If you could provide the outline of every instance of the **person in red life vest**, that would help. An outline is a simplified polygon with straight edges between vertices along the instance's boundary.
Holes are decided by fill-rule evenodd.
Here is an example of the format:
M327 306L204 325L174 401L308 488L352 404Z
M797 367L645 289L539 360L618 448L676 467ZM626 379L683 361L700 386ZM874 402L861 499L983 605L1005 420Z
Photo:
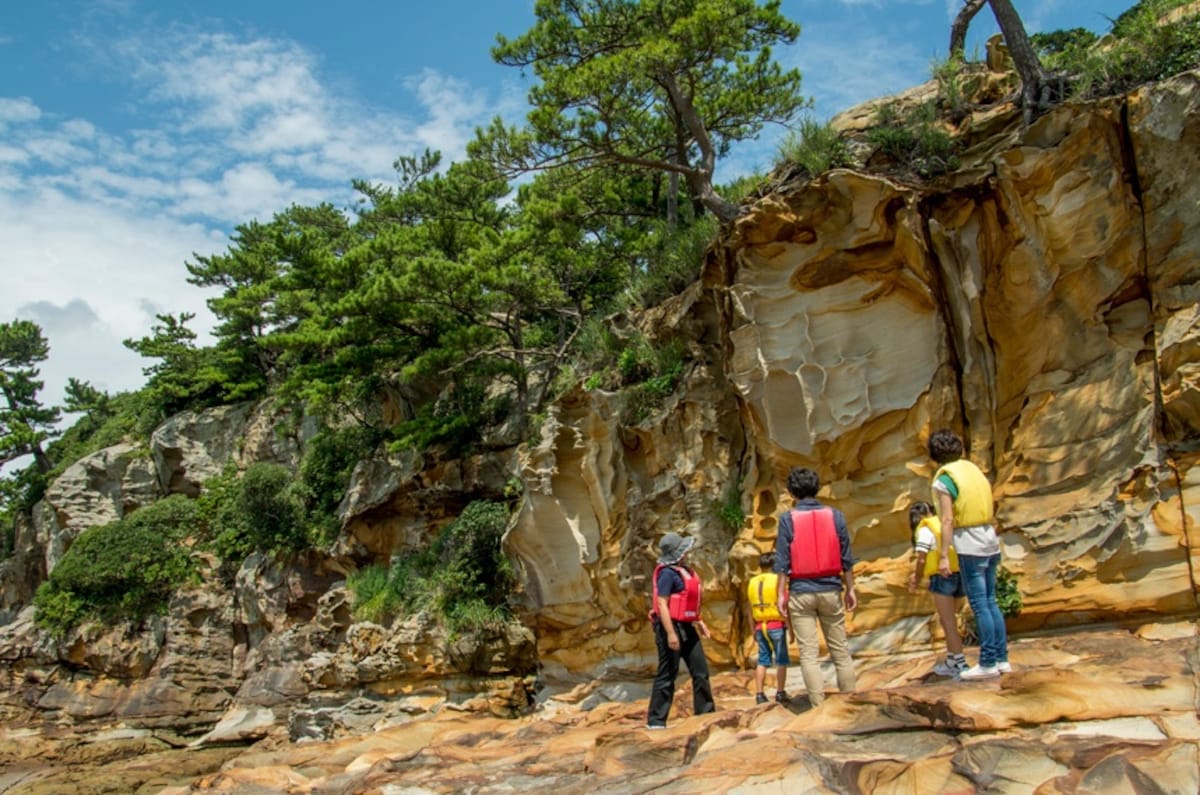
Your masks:
M651 616L656 643L658 663L649 703L647 729L665 729L674 694L675 684L681 660L686 664L692 680L694 713L701 714L715 711L707 663L700 639L712 637L700 615L702 588L698 574L681 562L696 540L670 532L660 541L660 557L654 571Z
M795 502L793 508L782 513L779 519L775 553L775 571L781 575L777 608L788 617L799 648L800 666L811 705L815 707L824 702L824 679L818 662L819 642L817 627L819 622L835 668L838 687L842 693L855 690L856 679L845 628L845 611L852 611L857 606L850 539L845 517L841 511L824 505L815 498L821 485L817 473L810 468L792 468L786 485Z

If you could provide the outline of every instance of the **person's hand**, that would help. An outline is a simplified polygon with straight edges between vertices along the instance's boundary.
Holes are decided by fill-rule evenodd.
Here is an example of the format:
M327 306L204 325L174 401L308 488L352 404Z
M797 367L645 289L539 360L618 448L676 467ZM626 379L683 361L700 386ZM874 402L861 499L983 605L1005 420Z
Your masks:
M673 629L667 633L667 641L669 649L677 652L680 648L680 640L677 632Z
M907 588L910 593L915 593L917 590L917 575L913 573L909 575L907 583Z
M711 634L704 621L702 620L698 622L698 628L701 636L706 639L711 638Z
M948 553L942 553L939 558L939 564L938 571L941 576L948 577L951 575L951 571Z
M855 589L848 589L845 594L845 606L847 611L852 611L856 609L858 601Z

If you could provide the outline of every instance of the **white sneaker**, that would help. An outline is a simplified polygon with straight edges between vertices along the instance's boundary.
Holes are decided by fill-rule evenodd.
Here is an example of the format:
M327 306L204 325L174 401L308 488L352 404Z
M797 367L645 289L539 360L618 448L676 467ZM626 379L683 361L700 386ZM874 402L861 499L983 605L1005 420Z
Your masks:
M960 670L955 664L948 660L942 659L933 667L933 673L939 676L948 677L953 677L958 675Z
M973 680L999 677L1000 673L996 665L987 667L977 665L959 673L959 678L965 680Z
M667 728L665 725L655 724L648 724L644 727L648 730L664 730Z
M997 663L996 668L998 672L1003 674L1007 673L1011 673L1013 669L1010 663L1006 661L1001 662Z

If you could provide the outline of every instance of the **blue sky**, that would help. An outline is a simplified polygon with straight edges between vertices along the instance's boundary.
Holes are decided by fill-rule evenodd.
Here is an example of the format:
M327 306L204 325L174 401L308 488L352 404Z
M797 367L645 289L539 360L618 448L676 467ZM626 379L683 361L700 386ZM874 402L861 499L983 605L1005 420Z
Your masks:
M532 0L442 0L437 3L280 0L4 0L0 13L0 322L24 317L40 323L53 347L43 369L46 401L57 402L68 375L85 379L111 392L138 387L145 362L121 346L121 339L146 335L156 312L195 312L197 331L209 327L204 292L186 283L186 260L225 249L231 228L253 218L264 219L293 203L349 203L351 178L387 181L396 156L432 148L458 159L475 128L499 114L515 121L522 117L527 84L518 70L494 64L489 52L497 33L516 36L533 23ZM826 118L852 105L926 81L932 59L944 56L950 21L961 0L784 0L783 13L803 26L798 43L775 54L783 64L800 68L817 117ZM1030 31L1082 26L1101 32L1133 0L1014 0ZM744 143L722 167L722 179L769 168L784 130L771 127L756 142ZM986 8L974 22L968 53L996 30Z

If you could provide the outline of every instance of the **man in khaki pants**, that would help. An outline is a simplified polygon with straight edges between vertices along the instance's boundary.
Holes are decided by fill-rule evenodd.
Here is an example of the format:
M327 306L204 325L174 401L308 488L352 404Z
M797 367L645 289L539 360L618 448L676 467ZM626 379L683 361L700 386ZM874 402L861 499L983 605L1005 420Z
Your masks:
M816 627L819 622L835 667L839 691L844 692L855 690L856 678L846 636L845 611L853 611L857 604L852 567L854 563L845 517L840 510L825 506L816 499L820 484L817 472L807 468L793 468L789 474L787 487L795 502L792 509L780 514L775 549L775 572L780 575L778 606L788 617L799 648L801 670L811 704L815 707L824 702L823 677L818 663L819 641Z

